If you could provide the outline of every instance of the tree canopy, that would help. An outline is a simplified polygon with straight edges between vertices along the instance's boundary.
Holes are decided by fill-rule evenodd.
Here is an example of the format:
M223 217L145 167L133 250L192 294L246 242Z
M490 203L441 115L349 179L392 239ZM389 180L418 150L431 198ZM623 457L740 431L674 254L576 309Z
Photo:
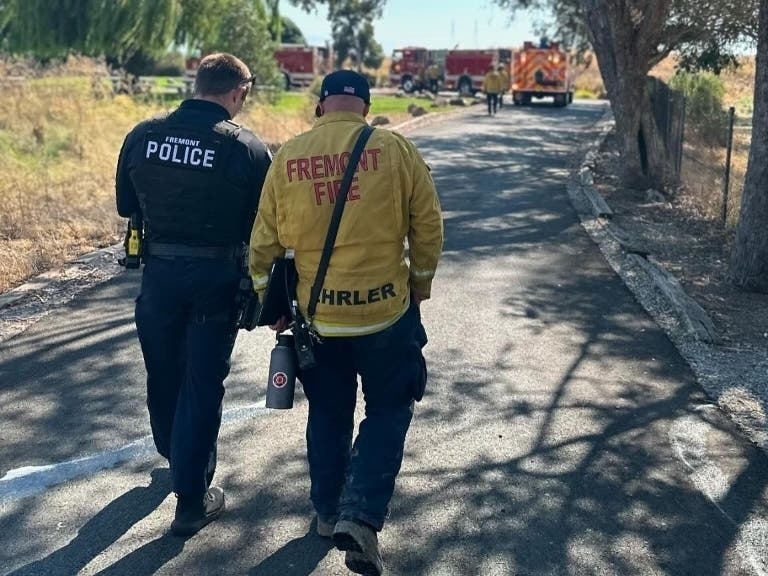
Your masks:
M43 59L59 57L74 52L90 55L111 55L121 60L141 49L146 52L158 52L167 48L173 39L182 9L182 0L126 0L119 2L92 0L0 0L0 28L3 32L0 48L9 52L28 55Z
M642 11L630 2L624 2L627 12L636 11L636 16L650 16L653 10L659 10L664 17L660 19L657 35L658 42L648 51L648 60L652 67L675 51L680 57L680 65L687 69L702 68L718 72L727 64L734 62L733 54L736 49L756 41L758 17L759 0L663 0L643 7ZM497 5L512 12L521 9L531 9L540 15L540 32L558 38L572 48L583 51L591 46L586 13L586 3L581 0L493 0Z
M328 18L332 28L333 44L337 67L349 58L353 59L359 70L362 65L373 68L379 67L383 59L383 51L380 44L375 39L374 20L381 17L386 0L291 0L292 4L301 8L308 12L314 9L319 5L326 5L328 9Z
M288 44L306 44L306 40L301 30L296 23L286 16L282 16L281 19L282 24L281 29L281 35L280 42Z
M278 70L273 56L275 45L269 29L269 20L262 4L251 0L228 0L228 9L222 13L215 36L215 42L202 46L203 53L222 51L228 52L238 56L248 65L252 73L257 76L259 84L270 84L277 85L279 81Z
M42 59L62 57L74 52L92 56L103 56L124 66L134 55L161 55L174 44L205 53L216 51L229 51L241 57L265 84L276 79L276 67L272 57L275 41L282 27L277 0L247 0L48 0L0 0L0 50Z

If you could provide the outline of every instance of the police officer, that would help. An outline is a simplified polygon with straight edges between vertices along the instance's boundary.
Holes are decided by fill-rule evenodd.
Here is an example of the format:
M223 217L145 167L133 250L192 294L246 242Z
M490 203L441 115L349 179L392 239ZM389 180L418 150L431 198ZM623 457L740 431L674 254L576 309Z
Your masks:
M494 65L490 65L484 78L482 88L483 91L486 95L489 116L497 114L499 94L502 88L502 80Z
M412 417L414 401L420 399L426 382L426 368L421 350L427 339L420 318L419 303L428 298L443 242L442 218L436 190L428 168L411 142L388 130L374 130L363 152L345 204L334 248L312 323L320 339L314 350L317 366L299 374L309 405L307 444L312 500L318 517L317 530L321 536L332 536L338 549L346 551L346 565L359 574L382 574L383 567L376 534L382 530L402 458L405 439ZM285 143L276 155L267 177L250 243L250 270L256 290L264 290L271 261L292 248L299 279L297 290L299 308L305 315L345 164L370 110L370 90L364 77L346 69L328 75L322 83L317 122L313 129ZM361 380L367 414L352 445L358 374ZM408 239L410 265L405 259L404 239ZM285 318L272 328L279 331L287 327Z
M216 450L224 388L237 331L234 304L243 269L243 252L253 223L261 189L272 158L269 150L252 132L230 121L241 110L253 81L247 66L233 55L221 53L204 57L197 72L193 96L169 114L139 123L126 137L119 157L116 179L117 211L123 217L139 212L144 222L144 268L140 293L136 300L135 319L147 373L147 401L154 442L159 453L169 460L177 504L171 531L184 537L195 533L223 513L224 491L211 485L216 465Z

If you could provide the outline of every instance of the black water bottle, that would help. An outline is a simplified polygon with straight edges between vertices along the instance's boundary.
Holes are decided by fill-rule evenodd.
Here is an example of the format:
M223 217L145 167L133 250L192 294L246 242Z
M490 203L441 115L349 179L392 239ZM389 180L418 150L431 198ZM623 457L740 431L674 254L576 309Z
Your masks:
M271 353L266 401L266 407L274 409L291 409L293 405L296 377L296 355L294 347L294 339L292 334L278 334L277 342Z

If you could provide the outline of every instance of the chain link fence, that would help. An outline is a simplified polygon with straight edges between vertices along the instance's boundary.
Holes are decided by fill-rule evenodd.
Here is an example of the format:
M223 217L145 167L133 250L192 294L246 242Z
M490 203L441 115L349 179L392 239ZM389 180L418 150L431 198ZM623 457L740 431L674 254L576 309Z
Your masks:
M692 122L687 111L688 104L682 92L672 89L658 78L649 78L649 89L656 122L666 145L672 180L684 189L686 196L705 217L720 222L722 226L730 228L736 226L745 178L752 132L752 117L745 114L740 114L731 106L725 120L719 111L707 125L699 126Z
M687 131L684 142L681 181L689 195L694 199L698 207L707 217L718 221L726 228L734 227L737 222L745 179L752 133L752 121L751 117L737 115L735 108L730 108L725 133L721 141L708 141L698 136L694 130Z

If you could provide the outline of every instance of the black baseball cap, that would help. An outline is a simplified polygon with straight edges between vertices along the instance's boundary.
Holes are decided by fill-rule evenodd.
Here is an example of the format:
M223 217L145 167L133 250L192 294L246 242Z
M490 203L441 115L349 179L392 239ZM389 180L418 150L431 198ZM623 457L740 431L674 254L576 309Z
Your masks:
M366 104L370 104L370 90L367 79L363 75L351 70L338 70L329 74L324 78L321 86L320 101L324 101L326 97L336 95L342 95L355 96L361 98Z

